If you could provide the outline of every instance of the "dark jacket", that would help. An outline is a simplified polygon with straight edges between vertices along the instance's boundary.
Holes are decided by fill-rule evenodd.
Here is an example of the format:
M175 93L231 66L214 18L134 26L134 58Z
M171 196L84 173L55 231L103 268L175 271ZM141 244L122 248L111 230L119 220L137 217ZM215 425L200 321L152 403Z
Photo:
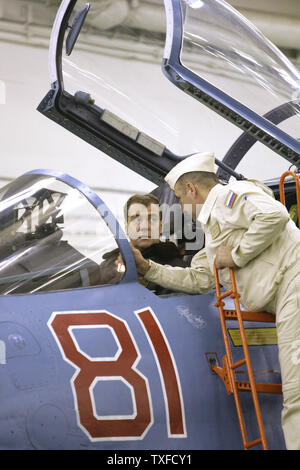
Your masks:
M145 259L149 259L160 264L173 266L186 267L187 265L175 244L171 242L161 242L150 247L140 251ZM151 281L147 281L142 277L139 281L149 289L158 295L168 294L174 292L169 289L163 287Z
M184 260L177 247L173 242L160 242L142 250L141 253L145 259L150 259L155 262L165 265L185 267L188 265ZM100 274L97 280L92 284L114 284L119 282L124 274L117 271L116 262L120 252L118 248L103 255L104 260L100 266ZM152 282L146 281L143 277L139 277L139 282L156 294L159 295L171 293L172 291Z

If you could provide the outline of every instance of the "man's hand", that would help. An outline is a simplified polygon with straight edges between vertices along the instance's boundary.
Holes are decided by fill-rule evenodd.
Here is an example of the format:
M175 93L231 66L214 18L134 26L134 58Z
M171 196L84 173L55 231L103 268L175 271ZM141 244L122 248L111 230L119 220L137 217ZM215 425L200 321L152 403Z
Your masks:
M237 267L232 258L231 253L231 252L233 248L232 246L228 246L222 245L217 249L216 254L216 265L217 269L219 269L227 267L233 267L231 268Z
M137 249L130 243L131 248L135 259L137 270L139 274L144 275L146 274L150 267L150 265L149 261L144 258L139 250Z
M126 267L122 257L120 253L117 258L114 262L115 267L117 272L124 273L126 271Z

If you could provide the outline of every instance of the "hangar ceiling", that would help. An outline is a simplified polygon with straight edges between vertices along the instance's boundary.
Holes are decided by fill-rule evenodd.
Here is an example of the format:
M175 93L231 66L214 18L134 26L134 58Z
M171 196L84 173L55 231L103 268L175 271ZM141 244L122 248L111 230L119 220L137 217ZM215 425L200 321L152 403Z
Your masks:
M164 45L165 29L165 18L163 0L93 0L92 4L97 6L93 14L88 14L87 23L83 32L85 47L88 50L114 56L129 57L156 62L160 61ZM300 66L300 0L243 0L229 0L228 2L253 23L298 66ZM61 0L0 0L0 40L15 42L42 47L48 47L51 27Z

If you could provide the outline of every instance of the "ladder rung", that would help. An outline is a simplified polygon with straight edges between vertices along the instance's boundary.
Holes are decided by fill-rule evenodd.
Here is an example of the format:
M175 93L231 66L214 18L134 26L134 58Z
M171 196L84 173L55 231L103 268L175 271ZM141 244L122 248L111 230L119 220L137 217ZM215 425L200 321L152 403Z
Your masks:
M234 369L246 363L246 359L244 357L243 359L234 363L230 365L231 369Z
M281 394L282 392L282 384L270 383L261 383L255 382L255 387L257 392L260 393ZM236 381L237 386L240 391L251 391L251 387L249 382L242 382Z
M258 322L271 323L275 323L276 320L275 315L265 312L264 312L263 312L241 311L241 314L243 321L251 321ZM224 316L226 320L237 320L237 315L236 310L224 310Z
M260 438L257 439L250 442L247 442L245 446L246 448L247 449L248 449L262 442L262 439Z

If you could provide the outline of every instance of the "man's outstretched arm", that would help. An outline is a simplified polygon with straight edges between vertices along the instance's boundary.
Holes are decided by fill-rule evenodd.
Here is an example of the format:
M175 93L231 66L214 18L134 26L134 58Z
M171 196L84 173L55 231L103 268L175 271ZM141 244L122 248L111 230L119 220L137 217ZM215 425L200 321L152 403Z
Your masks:
M144 259L139 250L132 248L136 263L138 272L144 276L146 280L153 282L171 290L192 294L207 293L214 285L214 279L209 267L205 249L203 249L193 257L191 267L184 268L178 267L173 267L166 265L162 265L149 260Z

